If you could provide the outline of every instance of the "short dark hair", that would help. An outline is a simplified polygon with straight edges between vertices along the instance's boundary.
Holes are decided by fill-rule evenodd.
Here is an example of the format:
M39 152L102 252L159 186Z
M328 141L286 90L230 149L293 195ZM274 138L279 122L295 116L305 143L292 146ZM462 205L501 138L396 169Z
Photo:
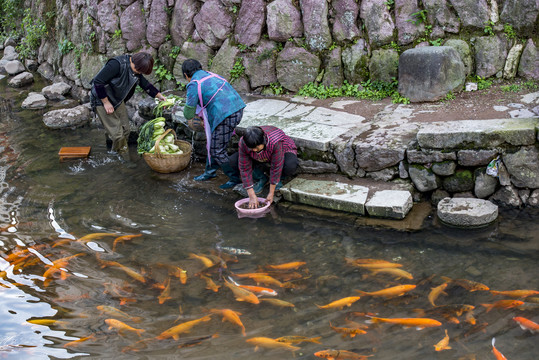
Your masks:
M144 52L140 52L133 55L132 55L131 59L134 65L136 70L141 73L146 75L150 75L153 69L154 61L153 56L148 53Z
M264 132L262 128L258 126L251 126L246 129L243 136L243 140L246 146L251 149L256 148L257 146L265 144L265 136Z
M182 74L185 79L186 75L190 78L191 78L196 71L201 70L202 70L202 66L200 62L198 60L192 59L186 59L182 64Z

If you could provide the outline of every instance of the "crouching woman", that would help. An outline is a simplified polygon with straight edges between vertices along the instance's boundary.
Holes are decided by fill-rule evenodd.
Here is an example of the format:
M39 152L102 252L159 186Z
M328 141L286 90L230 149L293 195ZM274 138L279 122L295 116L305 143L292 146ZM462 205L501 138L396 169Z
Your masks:
M244 189L246 190L249 197L249 208L255 208L259 207L257 194L261 193L268 180L265 172L269 167L269 190L266 201L272 203L275 191L282 187L282 180L295 174L298 165L297 150L296 146L293 140L289 137L280 129L273 126L253 126L246 129L244 134L239 141L239 151L230 156L230 163L234 168L239 170Z

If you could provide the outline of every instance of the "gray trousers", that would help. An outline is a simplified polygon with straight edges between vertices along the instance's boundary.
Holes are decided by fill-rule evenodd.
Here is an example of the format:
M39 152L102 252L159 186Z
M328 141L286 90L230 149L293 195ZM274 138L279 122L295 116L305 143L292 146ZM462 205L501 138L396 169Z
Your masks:
M130 128L128 115L125 103L122 102L115 110L112 114L107 114L105 110L104 106L97 106L95 110L98 117L102 123L108 136L109 136L112 141L112 150L118 153L128 151L127 142L130 132Z

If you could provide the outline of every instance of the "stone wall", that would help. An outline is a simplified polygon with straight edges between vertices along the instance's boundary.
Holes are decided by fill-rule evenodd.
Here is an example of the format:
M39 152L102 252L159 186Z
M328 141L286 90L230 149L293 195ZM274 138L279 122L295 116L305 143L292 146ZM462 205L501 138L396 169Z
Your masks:
M175 88L182 81L181 64L186 58L198 58L204 67L229 79L240 92L268 93L297 90L307 83L316 80L328 85L340 86L345 81L356 84L367 79L389 81L398 74L398 57L401 52L412 47L444 44L454 47L461 57L467 74L485 78L493 76L510 78L520 76L529 79L539 79L539 57L537 47L539 43L539 3L534 0L362 0L251 0L247 1L235 0L56 0L55 5L55 28L42 43L38 54L39 72L51 80L60 74L61 80L77 86L72 92L84 100L91 79L109 57L142 50L150 52L157 58L161 76L152 78L163 90ZM38 0L26 0L28 7L34 9L36 17L43 17L45 9ZM65 55L58 51L58 44L69 40L76 48Z

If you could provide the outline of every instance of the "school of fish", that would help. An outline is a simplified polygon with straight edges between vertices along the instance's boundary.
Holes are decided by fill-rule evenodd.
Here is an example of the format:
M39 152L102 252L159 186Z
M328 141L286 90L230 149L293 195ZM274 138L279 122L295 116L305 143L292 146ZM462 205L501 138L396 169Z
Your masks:
M195 346L216 338L223 329L232 330L245 339L246 346L253 346L255 351L262 348L295 353L302 350L301 344L315 344L320 348L312 354L316 357L335 360L376 358L376 346L363 354L347 349L324 349L324 338L320 336L305 336L301 334L283 334L279 337L264 336L258 333L250 335L241 318L246 311L255 311L259 307L274 307L280 311L294 311L295 305L282 298L289 291L299 291L309 286L338 279L338 275L327 275L312 280L306 262L295 259L285 262L260 266L251 272L237 270L238 257L227 252L191 253L178 264L157 263L151 266L136 267L124 258L114 256L127 242L137 241L143 234L93 233L74 240L63 239L53 240L27 248L16 248L2 256L8 267L0 270L1 287L22 286L10 280L9 274L29 270L40 275L43 287L73 279L71 265L83 257L94 256L96 267L118 274L123 273L128 281L123 284L103 282L103 293L120 306L137 302L136 291L144 288L151 295L144 299L161 305L174 300L178 289L197 283L203 283L203 289L212 292L216 296L236 299L237 308L200 308L197 313L184 314L180 305L180 316L173 322L164 325L158 333L137 326L143 319L113 306L103 304L95 306L95 312L86 316L103 317L106 333L97 331L64 344L65 348L79 347L83 342L96 342L114 334L133 341L131 345L124 347L123 352L136 352L162 342L174 341L179 348ZM470 334L486 330L489 324L482 319L491 311L509 312L517 311L510 324L532 334L539 332L539 325L530 318L537 313L539 291L526 289L491 290L487 285L467 279L455 279L435 275L416 281L411 273L403 269L403 264L383 259L357 258L344 257L343 262L351 271L360 273L362 280L353 294L330 294L325 304L311 304L314 311L340 313L342 317L338 324L330 321L326 327L344 339L367 339L367 335L395 326L420 330L427 328L440 328L432 335L432 352L447 351L453 349L452 342L462 342ZM386 304L421 301L425 304L424 308L413 309L404 317L390 316ZM490 302L463 305L455 295L460 291L482 293L491 298ZM60 327L70 323L66 318L35 318L26 320L29 324ZM97 240L111 250L96 254L86 248L87 243ZM58 303L90 298L87 293L58 299ZM491 337L492 353L496 359L506 359ZM358 304L367 304L377 312L352 311ZM204 336L186 337L191 331L212 333ZM457 326L467 330L456 335ZM251 252L236 250L236 254L245 255Z

